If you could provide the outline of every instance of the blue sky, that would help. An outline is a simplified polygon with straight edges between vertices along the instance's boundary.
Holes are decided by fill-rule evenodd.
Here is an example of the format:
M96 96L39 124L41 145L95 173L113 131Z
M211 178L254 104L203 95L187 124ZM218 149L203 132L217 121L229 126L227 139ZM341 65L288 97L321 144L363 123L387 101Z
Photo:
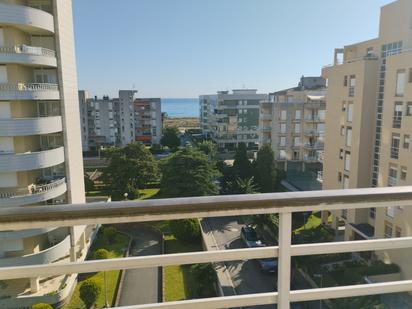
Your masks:
M301 75L320 75L322 66L332 62L334 48L377 37L380 7L393 1L386 0L175 0L73 0L79 87L99 96L106 94L114 97L119 89L137 89L141 97L196 97L201 94L214 93L218 90L248 87L258 89L262 93L295 86Z

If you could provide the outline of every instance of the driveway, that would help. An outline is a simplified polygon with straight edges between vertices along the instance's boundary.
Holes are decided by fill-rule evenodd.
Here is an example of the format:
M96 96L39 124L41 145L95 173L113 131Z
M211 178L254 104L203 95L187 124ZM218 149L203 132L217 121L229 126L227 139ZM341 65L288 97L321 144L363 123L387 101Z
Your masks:
M119 306L127 306L152 303L156 303L161 301L161 292L162 283L160 282L160 273L161 269L156 267L157 268L137 269L129 270L125 271L123 283L120 291ZM161 254L161 242L160 235L144 227L130 224L132 225L124 225L118 228L133 237L133 242L129 254L131 256L135 256L156 255Z
M228 270L236 291L237 295L260 293L272 292L276 291L276 284L277 278L272 274L261 273L257 261L253 260L248 261L239 261L227 262L225 263ZM240 238L240 230L243 225L239 217L226 217L222 218L213 218L205 219L213 231L213 235L220 250L221 249L236 249L243 248L244 245ZM269 305L263 306L244 307L244 309L273 309L274 305Z

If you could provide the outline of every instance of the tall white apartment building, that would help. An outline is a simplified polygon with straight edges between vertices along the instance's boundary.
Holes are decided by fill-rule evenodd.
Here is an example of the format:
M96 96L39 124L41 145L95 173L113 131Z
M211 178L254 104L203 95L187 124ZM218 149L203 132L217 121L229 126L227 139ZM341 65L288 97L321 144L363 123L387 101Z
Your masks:
M222 152L231 152L235 150L239 143L245 143L250 150L257 150L259 138L258 132L259 120L259 103L268 99L267 94L258 94L256 89L243 89L241 90L235 90L231 93L228 91L221 91L214 95L203 95L199 97L200 109L200 116L201 127L203 134L213 139L218 144L218 149Z
M81 147L81 140L72 14L72 2L68 0L0 0L0 208L15 207L28 207L36 205L51 205L69 203L83 203L85 199ZM0 231L0 267L44 263L50 263L83 259L87 250L87 241L90 231L86 227L64 228L57 227L20 231ZM76 275L48 278L41 277L1 282L0 287L0 308L31 308L32 304L43 302L57 304L63 301L70 293L76 281Z
M381 8L379 36L375 38L334 50L334 64L323 68L323 76L328 79L326 130L323 189L340 189L412 185L412 148L411 144L412 124L412 0L397 0ZM412 236L412 211L401 207L377 209L373 208L344 211L334 211L334 227L338 229L338 221L345 225L345 239L350 240ZM401 268L402 279L412 278L411 249L378 251L373 254L388 263L398 264Z
M124 146L131 143L135 141L136 134L135 130L134 113L134 102L136 97L137 91L131 90L119 90L119 106L120 128L120 144Z
M326 82L324 78L320 77L302 77L297 87L276 92L269 94L269 100L260 102L260 145L270 144L275 154L278 167L286 170L290 167L297 170L304 171L308 169L318 172L322 170L321 164L323 156L325 129L325 119L326 105L325 101L326 87Z

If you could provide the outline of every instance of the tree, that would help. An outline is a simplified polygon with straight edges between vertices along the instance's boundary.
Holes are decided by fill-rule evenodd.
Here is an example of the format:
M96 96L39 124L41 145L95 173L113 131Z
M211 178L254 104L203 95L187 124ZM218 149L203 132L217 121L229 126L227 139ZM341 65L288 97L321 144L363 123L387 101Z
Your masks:
M197 144L197 148L204 153L211 159L215 157L217 150L216 144L212 141L208 140L203 140Z
M32 309L53 309L53 307L51 305L43 303L38 303L40 304L36 304L32 306Z
M250 178L246 179L244 179L238 178L233 181L228 183L228 190L229 194L253 194L257 193L255 182L253 177Z
M179 197L206 196L213 195L217 195L218 191L218 187L215 183L219 174L213 162L203 153L198 150L190 148L186 148L175 153L163 161L161 165L162 174L160 194L164 197L170 198Z
M101 288L99 284L94 280L92 279L88 279L81 284L80 289L80 299L82 300L86 307L88 309L92 308L92 307L96 302L98 298L98 297L101 293Z
M177 127L168 127L163 130L163 135L161 139L161 144L168 147L173 150L176 150L180 145L180 136L179 138L180 133Z
M85 187L85 191L88 192L93 191L95 189L94 182L95 181L91 180L88 176L85 176L84 179Z
M109 257L109 252L105 249L99 249L94 252L93 257L95 260L108 259Z
M234 161L233 168L236 176L242 179L247 179L252 177L253 176L252 169L252 165L248 157L246 144L242 143L239 143L239 144L234 157Z
M183 220L179 220L169 221L169 226L172 233L177 239L187 242L195 242L199 239L201 234L200 231L200 227L198 222L197 219L187 219Z
M105 226L103 230L103 235L107 240L110 243L114 243L116 241L117 233L118 233L116 228L111 226Z
M260 192L265 193L276 192L277 188L278 188L280 183L280 179L278 171L277 171L273 152L270 145L265 145L258 151L256 160L253 165L254 169L255 179Z
M216 271L211 264L193 264L190 269L196 281L197 285L196 290L197 288L197 294L201 297L209 297L214 294L214 284L217 279Z
M148 149L141 143L132 143L123 148L114 147L105 152L105 155L109 161L108 167L103 171L102 180L109 186L111 195L113 200L122 200L124 193L128 193L129 199L133 199L138 197L138 189L143 188L150 182L158 180L159 174L157 163Z

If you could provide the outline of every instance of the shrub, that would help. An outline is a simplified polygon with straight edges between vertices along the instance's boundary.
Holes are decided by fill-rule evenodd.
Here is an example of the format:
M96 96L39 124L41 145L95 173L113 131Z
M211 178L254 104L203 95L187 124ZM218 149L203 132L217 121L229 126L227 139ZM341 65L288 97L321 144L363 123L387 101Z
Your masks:
M32 309L53 309L53 307L51 305L43 303L38 303L40 304L36 304L32 306Z
M105 238L106 238L109 243L114 243L116 239L117 233L118 233L116 228L112 227L105 227L103 230L103 234Z
M197 295L201 297L207 297L213 295L215 291L214 288L214 284L217 280L217 276L215 271L211 264L196 264L191 266L191 271L197 283Z
M81 284L80 289L80 297L87 309L88 309L92 308L101 292L101 288L99 284L94 280L92 279L88 279Z
M96 260L108 259L110 254L109 253L106 249L99 249L95 251L93 255L93 258Z
M345 285L353 285L361 282L362 280L362 275L355 270L353 269L347 269L343 272L342 281L343 281Z
M169 226L172 233L177 239L187 242L194 242L200 239L200 227L198 221L195 219L186 219L184 220L169 221Z
M85 176L84 178L85 186L85 191L87 192L94 191L95 187L94 185L94 181L89 178L90 177Z

